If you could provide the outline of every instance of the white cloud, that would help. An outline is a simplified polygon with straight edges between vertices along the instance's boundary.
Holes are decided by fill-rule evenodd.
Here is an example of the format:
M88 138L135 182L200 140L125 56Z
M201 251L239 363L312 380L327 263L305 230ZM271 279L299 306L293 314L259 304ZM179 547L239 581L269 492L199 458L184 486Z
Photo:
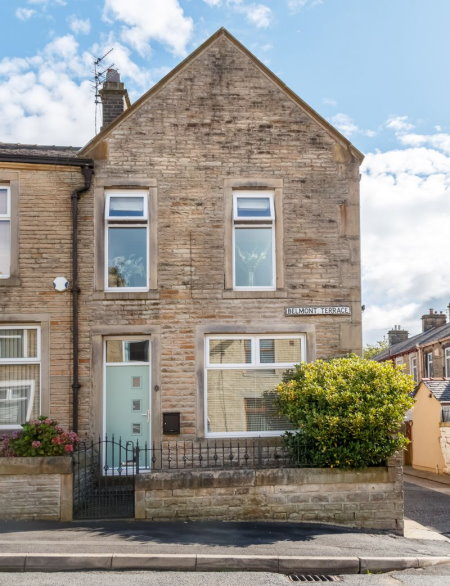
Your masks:
M388 119L386 123L386 127L392 129L397 133L406 132L414 128L413 124L409 123L407 116L393 116Z
M369 341L375 341L395 324L400 324L414 334L420 328L418 307L433 306L433 300L447 297L450 292L450 272L446 271L445 256L450 247L450 231L447 226L450 215L450 158L449 153L422 146L368 154L362 166L361 193L362 227L363 302L367 308L364 317L365 335ZM393 130L401 133L409 123L404 119L390 126ZM442 139L429 136L426 143L442 143Z
M271 10L268 6L260 4L252 4L247 6L243 6L242 9L246 16L249 21L254 24L259 28L266 28L270 25L271 21L272 14Z
M218 7L225 6L245 16L249 22L255 25L259 28L266 28L271 25L272 16L272 12L269 6L262 4L254 4L256 3L247 4L242 0L202 0L210 6Z
M18 7L20 8L17 8L15 14L17 18L24 21L29 19L33 17L36 13L37 12L33 9L26 8L22 7Z
M337 102L336 100L331 98L326 98L326 97L322 99L322 103L326 105L333 106L331 107L335 107L337 106Z
M155 40L166 45L177 55L185 55L187 45L193 33L193 19L185 16L178 0L105 0L104 9L104 18L124 23L121 36L123 42L127 43L142 55L147 55L150 50L150 41Z
M89 19L80 19L73 15L70 17L69 22L71 30L76 34L89 34L91 27L91 23Z
M288 0L288 8L291 13L295 13L300 11L302 9L308 5L312 6L311 7L322 4L324 0Z
M346 136L349 137L354 134L361 134L365 136L372 137L376 136L376 132L372 130L366 129L362 129L353 121L351 117L346 114L342 113L338 113L331 118L331 123L341 132Z

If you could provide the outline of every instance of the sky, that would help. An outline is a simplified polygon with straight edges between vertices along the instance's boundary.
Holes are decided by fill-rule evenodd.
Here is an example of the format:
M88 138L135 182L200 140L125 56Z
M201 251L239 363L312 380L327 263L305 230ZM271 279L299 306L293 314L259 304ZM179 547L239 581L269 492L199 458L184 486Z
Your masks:
M395 325L401 325L413 335L421 330L420 316L431 308L444 311L450 301L450 271L446 271L446 250L450 250L450 77L448 63L450 52L450 1L444 0L10 0L0 3L2 27L0 61L0 142L83 146L95 133L94 60L113 49L99 65L101 72L109 66L117 67L133 102L219 28L224 26L294 91L341 132L366 155L361 171L361 206L364 343L376 343Z

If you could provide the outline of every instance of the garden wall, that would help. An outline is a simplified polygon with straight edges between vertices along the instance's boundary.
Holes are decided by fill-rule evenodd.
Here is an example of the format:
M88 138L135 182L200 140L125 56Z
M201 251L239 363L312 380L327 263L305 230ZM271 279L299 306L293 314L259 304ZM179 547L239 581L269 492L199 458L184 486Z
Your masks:
M136 518L152 520L251 520L303 522L316 522L340 525L356 528L387 530L403 535L403 478L400 457L390 458L389 466L354 470L320 469L305 468L206 470L182 470L143 474L136 477Z
M12 519L29 520L31 519L68 521L72 519L73 486L72 463L72 457L0 457L0 493L3 497L0 501L0 520Z

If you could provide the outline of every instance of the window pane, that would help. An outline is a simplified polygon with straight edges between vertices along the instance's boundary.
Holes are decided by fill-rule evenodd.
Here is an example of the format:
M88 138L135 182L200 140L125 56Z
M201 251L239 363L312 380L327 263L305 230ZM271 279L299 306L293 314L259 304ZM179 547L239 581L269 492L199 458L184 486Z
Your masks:
M137 362L149 362L149 340L135 341L126 341L117 339L119 340L106 340L106 363Z
M8 191L5 187L0 187L0 215L4 215L8 213Z
M147 287L147 227L110 227L108 230L108 287L139 287L143 288Z
M218 340L210 339L209 344L209 362L212 364L248 364L252 362L251 349L251 340L247 339L226 339Z
M273 281L272 238L272 227L265 228L235 228L235 286L240 287L273 287Z
M11 238L10 233L10 220L0 220L0 276L10 276L10 267L11 247L10 242Z
M37 329L0 329L0 359L10 359L33 358L38 358L37 341Z
M237 217L271 217L270 202L270 198L267 197L255 198L238 197L236 205L237 205Z
M281 431L293 428L284 417L278 415L274 400L274 389L282 378L284 369L229 370L211 369L207 373L208 411L208 431L212 433L217 432L242 432Z
M260 339L260 363L286 363L295 364L300 362L301 358L301 339Z
M0 425L19 425L25 423L27 420L37 418L40 413L40 403L39 399L40 395L40 367L37 363L32 365L26 364L8 364L6 365L0 365Z
M120 197L112 196L109 201L109 217L144 217L144 199L142 196L134 197Z

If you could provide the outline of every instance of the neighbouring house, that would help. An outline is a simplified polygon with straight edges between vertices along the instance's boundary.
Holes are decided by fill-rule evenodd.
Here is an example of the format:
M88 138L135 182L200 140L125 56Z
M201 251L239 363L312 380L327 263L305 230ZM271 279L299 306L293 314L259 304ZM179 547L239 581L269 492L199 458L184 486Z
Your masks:
M431 310L422 316L422 333L408 338L408 332L397 325L388 332L389 347L374 357L375 360L382 361L390 360L397 365L402 365L405 372L413 377L417 385L414 395L415 404L407 423L411 444L407 461L415 468L441 473L450 473L450 433L448 433L450 416L450 325L447 321L447 313Z
M359 233L359 169L363 156L350 142L302 100L224 29L220 30L131 106L118 73L111 70L102 89L103 129L83 148L0 144L0 429L14 429L29 418L46 413L85 436L114 435L127 442L209 438L246 438L280 435L288 424L277 414L270 394L286 369L300 361L361 352L360 244Z

